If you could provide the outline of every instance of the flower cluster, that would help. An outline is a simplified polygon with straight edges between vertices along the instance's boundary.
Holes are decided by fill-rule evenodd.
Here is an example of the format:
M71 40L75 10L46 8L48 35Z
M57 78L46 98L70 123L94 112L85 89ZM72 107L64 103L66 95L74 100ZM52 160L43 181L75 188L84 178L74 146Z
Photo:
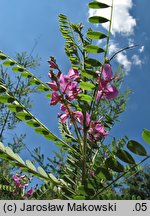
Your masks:
M18 174L17 174L13 176L13 179L15 183L16 183L19 188L24 188L28 186L29 184L28 182L27 184L27 179L26 175L21 175L21 176Z
M98 70L97 72L99 75L99 84L98 91L96 99L99 100L101 98L110 100L116 98L118 94L118 91L116 87L110 84L116 77L113 77L113 74L110 64L105 64L103 67L102 73L102 77L101 74Z
M24 189L22 190L27 189L25 188L29 186L29 184L30 180L31 182L31 178L29 178L25 175L20 175L16 173L17 174L12 177L16 185L16 192L18 191L17 188ZM32 196L34 192L37 187L37 184L34 188L31 188L25 192L27 193L23 196L27 197L31 197Z
M54 69L58 70L58 74L54 74L52 70L50 70L49 75L48 73L50 80L51 78L51 82L47 82L47 85L51 88L52 92L52 96L51 100L50 105L56 105L58 102L61 103L60 109L63 113L59 114L60 121L64 124L69 117L70 119L70 124L73 121L82 126L77 128L83 131L84 117L83 112L75 109L72 106L72 100L77 99L78 94L83 92L81 88L80 90L79 83L81 79L79 73L76 69L70 69L67 75L65 75L60 71L58 66L55 61L54 58L50 58L49 63L51 69ZM98 79L97 80L99 84L98 87L98 91L96 96L96 100L99 101L101 98L110 100L116 98L118 94L118 92L117 88L113 85L110 83L117 77L113 77L113 75L111 67L109 64L104 64L102 72L96 71L98 75ZM86 124L88 137L90 142L96 142L102 139L106 136L108 135L108 134L100 120L98 121L92 121L91 116L88 112L87 110L86 113Z
M52 90L52 99L50 105L55 105L59 102L62 102L62 93L65 98L65 99L70 101L76 98L79 92L80 92L80 87L79 89L77 80L79 79L79 75L78 71L74 69L70 69L67 75L62 74L64 73L59 73L59 71L57 75L56 75L51 71L49 72L49 76L52 82L47 82L47 83Z

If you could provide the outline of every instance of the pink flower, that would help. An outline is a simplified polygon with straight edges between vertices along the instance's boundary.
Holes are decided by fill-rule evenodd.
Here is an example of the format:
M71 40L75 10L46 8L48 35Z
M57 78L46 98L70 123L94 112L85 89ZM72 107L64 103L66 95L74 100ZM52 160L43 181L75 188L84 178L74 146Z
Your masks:
M113 74L110 64L105 64L102 72L103 76L105 81L110 82L112 79Z
M80 111L75 111L73 114L73 118L77 120L79 123L83 123L83 113Z
M54 92L53 90L52 94L52 98L50 104L51 105L55 105L60 101L60 97L55 90Z
M68 75L71 79L75 79L79 78L79 74L77 70L72 68L71 68L68 73Z
M96 97L97 102L102 96L102 91L100 90L98 90Z
M118 91L116 87L112 85L110 85L110 82L119 77L116 77L112 78L113 75L111 67L109 64L105 64L102 72L103 76L103 78L100 78L99 83L98 91L97 93L96 100L98 100L102 97L103 99L107 99L109 100L113 99L117 97L119 92Z
M57 69L58 69L58 66L55 61L53 57L50 57L49 61L48 59L48 62L50 66L50 68Z
M75 88L71 91L68 91L67 96L68 99L71 100L75 99L79 93L81 89L79 88Z
M76 88L78 84L78 83L74 81L72 82L68 85L68 89L71 90L77 89Z
M67 75L61 74L60 77L60 85L62 89L62 92L65 93L66 89L67 91L68 86L71 81L71 78Z
M87 127L90 123L90 117L91 117L89 113L86 113L86 121Z
M58 91L59 88L58 87L55 81L51 82L48 82L46 83L52 90L57 91Z
M103 97L104 98L108 99L109 100L113 99L117 97L119 92L118 91L116 87L115 86L111 86L111 85L107 87L104 92Z
M33 195L34 191L32 188L28 190L27 193L27 197L31 197Z
M81 111L77 111L73 113L73 118L77 120L79 123L83 124L83 113ZM90 114L86 113L86 125L88 126L90 122Z
M65 123L68 117L68 116L65 112L64 114L60 114L59 117L62 123Z
M12 177L15 182L19 188L24 188L28 186L29 184L25 182L24 178L27 177L25 175L19 176L17 173L16 175Z
M93 123L92 121L90 124L90 129L88 130L89 140L92 142L96 142L102 139L109 134L108 133L107 130L106 132L104 126L96 121L96 122Z
M67 108L62 104L61 103L60 110L62 110L64 112L68 111L67 110Z

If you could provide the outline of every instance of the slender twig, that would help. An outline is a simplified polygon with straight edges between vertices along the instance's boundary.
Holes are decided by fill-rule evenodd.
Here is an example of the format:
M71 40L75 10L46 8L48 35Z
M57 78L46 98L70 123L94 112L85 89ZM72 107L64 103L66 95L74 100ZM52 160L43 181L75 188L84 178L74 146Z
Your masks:
M7 123L9 116L11 112L10 109L8 112L7 110L5 121L4 119L4 124L3 124L0 134L0 136L1 138L5 129L5 127ZM18 90L21 78L21 75L18 79L17 85L16 86L14 90L14 97L15 97L17 90Z
M119 50L110 57L109 62L118 54L121 52L122 52L126 50L134 48L140 45L133 45L131 46L130 46L123 48Z

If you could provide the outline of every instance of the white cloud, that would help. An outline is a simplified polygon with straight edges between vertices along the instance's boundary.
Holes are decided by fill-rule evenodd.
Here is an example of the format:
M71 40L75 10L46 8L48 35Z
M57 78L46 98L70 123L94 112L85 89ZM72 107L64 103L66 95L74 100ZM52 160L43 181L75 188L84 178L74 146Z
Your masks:
M136 54L132 56L132 62L134 65L138 65L138 66L142 65L142 62L138 55L137 56Z
M141 48L139 50L140 53L144 52L145 47L143 46L141 46Z
M114 0L114 4L113 17L112 27L111 31L114 36L116 32L117 33L120 33L128 36L133 34L134 32L134 28L136 25L136 21L130 13L130 9L131 9L133 5L132 0ZM110 19L110 8L106 8L108 9L89 9L89 16L94 16L94 15L106 17L106 18ZM113 0L96 0L102 2L111 5L112 1ZM108 29L109 23L102 24L104 28Z

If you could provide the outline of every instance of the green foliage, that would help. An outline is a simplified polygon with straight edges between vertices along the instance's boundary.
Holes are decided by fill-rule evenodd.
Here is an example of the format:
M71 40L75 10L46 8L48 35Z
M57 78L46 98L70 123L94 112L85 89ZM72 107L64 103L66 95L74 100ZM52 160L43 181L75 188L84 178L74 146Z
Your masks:
M146 129L144 129L142 135L143 140L147 143L150 144L150 131Z

